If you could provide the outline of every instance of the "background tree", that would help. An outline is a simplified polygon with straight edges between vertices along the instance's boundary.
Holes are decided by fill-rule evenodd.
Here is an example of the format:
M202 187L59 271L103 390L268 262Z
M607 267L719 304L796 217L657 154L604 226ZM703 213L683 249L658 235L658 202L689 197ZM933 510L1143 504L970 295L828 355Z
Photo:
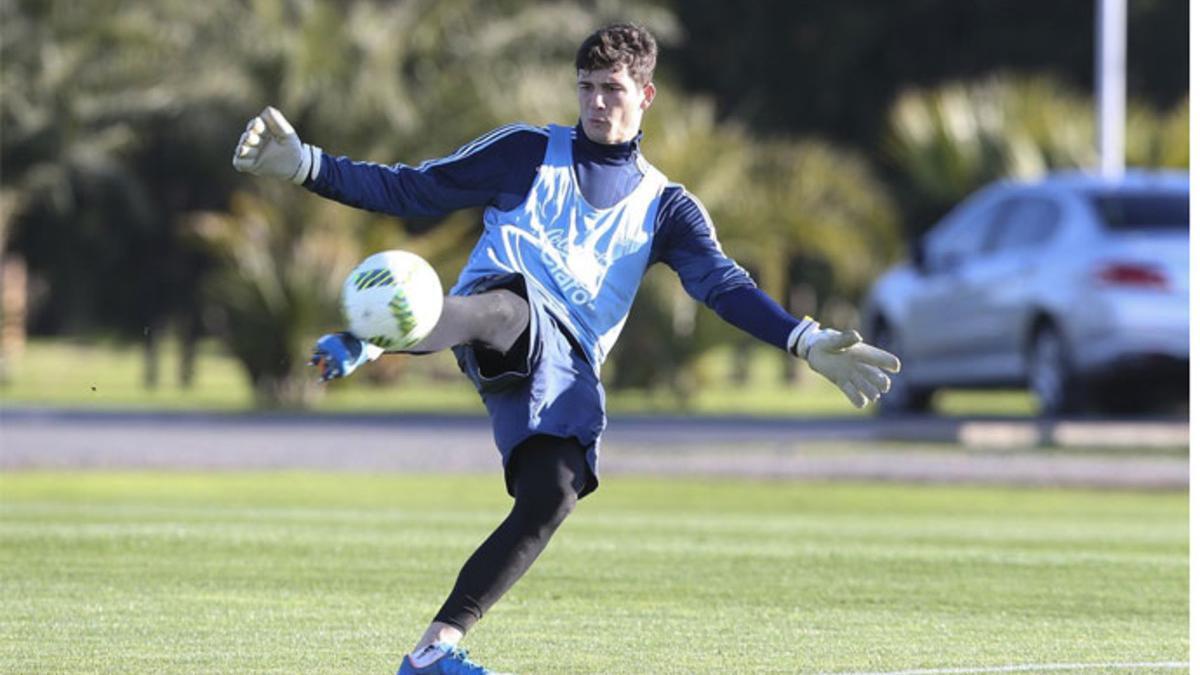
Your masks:
M763 0L734 8L719 0L679 0L673 3L686 39L673 43L663 61L689 91L713 96L720 104L719 117L732 117L769 133L818 133L871 151L883 132L890 103L904 89L933 87L948 81L968 81L1004 71L1026 76L1049 76L1078 90L1090 91L1094 81L1095 2L1076 0L993 2L985 0L911 0L900 3L882 3L871 0ZM1171 0L1128 0L1128 95L1161 110L1174 106L1187 91L1188 3Z
M900 95L891 108L883 155L892 166L897 198L914 217L910 234L920 234L961 199L999 177L1033 179L1052 170L1094 167L1097 162L1095 145L1094 100L1063 84L1044 77L1028 78L998 76L968 83L954 83L928 90L911 90ZM1188 130L1185 123L1187 99L1165 114L1135 102L1129 106L1126 153L1129 165L1186 169L1188 160Z
M0 98L0 123L3 129L1 189L10 204L7 246L25 255L46 293L31 317L35 331L77 333L96 330L143 339L147 349L146 383L157 382L155 350L161 330L174 315L196 316L194 284L205 262L181 248L172 221L178 210L218 204L227 178L206 168L207 147L192 132L210 120L206 112L224 85L216 77L186 77L192 69L184 53L203 63L212 55L206 47L233 16L216 8L173 1L157 3L151 9L101 0L84 3L52 2L11 2L0 5L0 55L4 96Z
M343 208L321 210L315 197L280 194L262 181L235 174L228 165L232 144L246 119L270 102L285 110L305 138L335 151L384 162L441 155L500 122L537 114L554 116L572 107L570 60L579 34L630 9L618 1L596 8L577 2L544 7L519 2L493 3L476 0L417 1L406 3L265 0L249 4L196 4L175 0L147 5L91 0L84 2L16 2L4 4L3 182L6 202L13 202L12 246L25 253L47 292L38 304L34 327L44 332L118 331L119 336L146 336L148 382L155 380L155 340L170 321L179 320L193 330L205 304L227 315L231 308L220 295L201 290L215 286L261 286L267 273L293 299L315 291L309 282L322 276L324 262L307 255L284 257L294 265L318 265L307 273L280 266L254 267L230 248L255 242L187 227L197 213L237 218L258 212L244 227L305 246L311 233L340 228L355 236L382 231L381 218ZM228 321L212 326L241 358L266 405L301 400L278 363L297 369L302 360L244 346L255 339L289 345L298 320L311 335L336 320L316 310L262 313L279 321ZM477 214L459 214L413 247L445 267L460 259L478 221ZM294 201L299 206L267 218L263 209L232 208L267 198ZM669 36L669 13L651 9L644 18ZM335 283L310 301L323 308L340 285ZM399 223L417 232L431 223ZM195 247L197 232L206 243Z

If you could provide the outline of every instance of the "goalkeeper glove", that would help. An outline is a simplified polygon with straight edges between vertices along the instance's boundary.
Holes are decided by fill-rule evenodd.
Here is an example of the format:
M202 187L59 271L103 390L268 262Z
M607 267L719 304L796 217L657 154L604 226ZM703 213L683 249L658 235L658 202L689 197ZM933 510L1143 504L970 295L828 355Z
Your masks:
M789 337L789 350L795 355L806 360L811 368L835 384L856 407L860 408L876 400L890 389L891 381L885 372L898 373L902 364L895 355L863 342L860 334L856 331L840 331L833 329L822 329L819 323L806 316Z
M261 113L250 120L235 149L232 162L235 169L256 175L287 179L297 184L303 184L307 179L316 177L320 168L321 148L302 143L289 121L276 109L268 105Z
M318 368L321 375L321 383L350 375L353 371L363 364L376 359L384 352L382 348L364 341L347 332L324 335L318 339L309 364Z

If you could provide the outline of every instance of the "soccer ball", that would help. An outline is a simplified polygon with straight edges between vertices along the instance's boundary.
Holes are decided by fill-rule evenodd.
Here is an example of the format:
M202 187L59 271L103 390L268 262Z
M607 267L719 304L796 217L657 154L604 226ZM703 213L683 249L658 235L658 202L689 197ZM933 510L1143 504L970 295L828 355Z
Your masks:
M350 273L343 286L341 299L343 314L351 334L389 351L404 350L416 345L432 331L440 316L443 303L442 285L434 269L418 255L403 250L391 250L370 255Z

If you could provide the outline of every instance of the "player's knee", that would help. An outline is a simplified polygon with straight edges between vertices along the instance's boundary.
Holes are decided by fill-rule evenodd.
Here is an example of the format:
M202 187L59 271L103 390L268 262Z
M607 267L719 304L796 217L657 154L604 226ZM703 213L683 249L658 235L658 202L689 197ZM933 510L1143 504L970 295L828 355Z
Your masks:
M570 484L550 482L533 489L519 494L515 508L523 523L527 528L541 532L553 532L573 511L578 500L576 492Z
M488 314L489 323L497 332L508 333L523 331L529 320L528 302L516 293L505 289L502 289L488 293L492 302L489 303Z

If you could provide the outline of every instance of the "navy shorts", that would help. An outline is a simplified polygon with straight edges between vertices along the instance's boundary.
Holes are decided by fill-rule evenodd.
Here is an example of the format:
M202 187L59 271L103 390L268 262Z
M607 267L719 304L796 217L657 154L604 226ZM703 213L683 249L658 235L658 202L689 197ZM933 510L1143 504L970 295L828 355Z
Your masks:
M506 355L478 345L461 345L453 348L460 368L472 381L479 392L491 419L496 444L502 456L509 493L513 491L509 467L513 450L535 434L577 439L586 449L590 476L580 496L588 494L598 486L598 451L601 435L606 425L604 389L591 363L557 320L538 302L530 300L530 324L527 332ZM471 289L472 295L499 288L511 290L529 299L524 278L518 273L487 280Z

